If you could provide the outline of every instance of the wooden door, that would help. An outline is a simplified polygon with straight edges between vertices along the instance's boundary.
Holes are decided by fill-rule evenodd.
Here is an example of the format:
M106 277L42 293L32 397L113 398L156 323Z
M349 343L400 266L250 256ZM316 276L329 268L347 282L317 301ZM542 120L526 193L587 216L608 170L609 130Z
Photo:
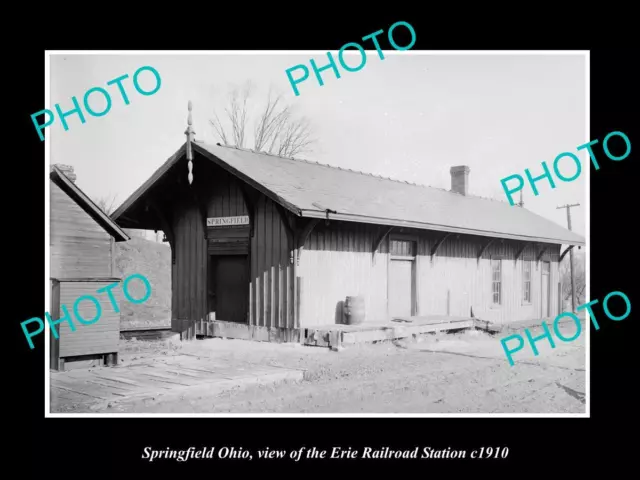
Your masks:
M541 279L542 277L541 298L541 318L548 318L550 315L550 262L542 262Z
M389 267L389 313L392 318L404 317L408 317L412 315L412 298L413 284L412 280L413 260L407 260L391 259Z
M248 266L247 257L243 255L232 255L228 256L214 256L212 262L214 270L212 277L213 285L210 285L212 292L212 304L216 320L233 322L246 323L248 310L247 306L248 294Z

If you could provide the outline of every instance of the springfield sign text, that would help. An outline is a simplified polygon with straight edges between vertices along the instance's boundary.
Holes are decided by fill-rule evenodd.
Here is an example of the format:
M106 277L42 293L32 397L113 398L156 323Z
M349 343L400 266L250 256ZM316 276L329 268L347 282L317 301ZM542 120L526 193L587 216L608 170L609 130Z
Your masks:
M222 226L243 225L249 225L249 216L234 216L232 217L223 217L207 218L207 226L214 227Z

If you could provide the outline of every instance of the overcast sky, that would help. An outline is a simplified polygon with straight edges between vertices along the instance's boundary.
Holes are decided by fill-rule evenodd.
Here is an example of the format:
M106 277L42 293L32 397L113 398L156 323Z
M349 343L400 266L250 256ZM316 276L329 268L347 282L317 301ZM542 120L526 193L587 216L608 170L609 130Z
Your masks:
M372 51L363 70L351 73L341 70L341 78L337 80L330 69L323 72L324 86L320 86L312 75L298 86L302 95L295 97L284 70L313 58L319 66L326 64L323 54L269 55L206 54L196 55L52 55L50 66L50 110L58 102L63 111L72 110L72 95L81 103L85 92L92 87L105 87L112 95L112 109L103 117L87 117L83 125L76 114L66 118L70 129L65 132L58 119L46 131L51 137L51 163L72 164L78 177L77 184L92 198L117 195L118 206L184 143L188 100L192 100L195 138L213 143L219 142L209 122L215 109L221 114L232 87L250 80L256 85L255 101L265 98L269 86L279 91L299 115L310 119L319 142L314 152L300 156L306 159L441 188L450 189L450 166L460 165L470 166L470 194L507 201L499 180L529 167L534 175L542 174L541 162L546 160L551 170L554 158L561 152L576 152L576 147L587 142L585 58L582 54L439 55L386 52L383 61ZM556 180L557 188L552 190L546 181L537 183L541 194L535 198L529 187L524 190L525 207L566 227L566 211L555 208L566 203L579 203L583 206L572 209L573 230L584 236L586 211L585 186L589 161L584 151L579 153L584 170L578 179L567 184ZM153 96L142 96L135 91L130 77L124 83L131 104L125 106L116 87L105 83L126 73L131 77L140 66L152 66L161 74L162 86ZM153 88L153 76L145 71L139 78L143 89ZM105 107L98 93L91 96L92 109L100 112ZM561 167L566 176L572 176L574 167L568 164Z

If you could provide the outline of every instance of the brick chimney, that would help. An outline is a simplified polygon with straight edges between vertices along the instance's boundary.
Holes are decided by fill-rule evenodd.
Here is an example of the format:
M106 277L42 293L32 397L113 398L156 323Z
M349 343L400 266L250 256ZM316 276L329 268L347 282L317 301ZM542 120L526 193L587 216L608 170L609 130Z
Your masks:
M70 180L75 183L75 181L77 177L75 173L74 174L74 170L73 166L61 164L55 164L56 167L64 173L66 177Z
M451 191L463 195L467 195L469 190L469 176L470 168L467 166L455 166L450 168L451 180Z

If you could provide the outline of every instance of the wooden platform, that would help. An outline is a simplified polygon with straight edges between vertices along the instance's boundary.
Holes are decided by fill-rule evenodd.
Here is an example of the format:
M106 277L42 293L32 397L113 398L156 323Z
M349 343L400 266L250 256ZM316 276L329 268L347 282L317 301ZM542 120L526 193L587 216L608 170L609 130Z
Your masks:
M210 337L217 337L281 343L293 342L311 346L334 347L405 338L415 335L427 333L471 328L475 327L474 319L467 317L427 316L425 317L411 317L394 321L379 323L366 323L359 325L352 325L334 324L296 329L275 328L255 326L237 323L220 321L196 322L196 335Z
M187 389L206 389L206 394L212 397L223 391L255 384L267 385L286 380L301 381L304 371L293 369L266 365L232 364L226 361L207 358L200 358L186 353L148 358L133 363L106 368L98 368L50 373L51 385L50 393L52 412L57 412L65 405L92 402L115 402L136 397L153 398L161 394L165 396L182 393ZM105 404L101 409L107 410Z
M533 329L541 327L542 323L546 322L547 326L551 329L555 320L554 318L530 319L512 322L505 324L497 324L487 321L475 318L475 325L477 329L485 331L492 334L505 334L518 332L522 332L526 329ZM566 325L574 323L573 319L564 316L558 323L560 325ZM582 324L585 324L585 314L583 310L577 314Z

